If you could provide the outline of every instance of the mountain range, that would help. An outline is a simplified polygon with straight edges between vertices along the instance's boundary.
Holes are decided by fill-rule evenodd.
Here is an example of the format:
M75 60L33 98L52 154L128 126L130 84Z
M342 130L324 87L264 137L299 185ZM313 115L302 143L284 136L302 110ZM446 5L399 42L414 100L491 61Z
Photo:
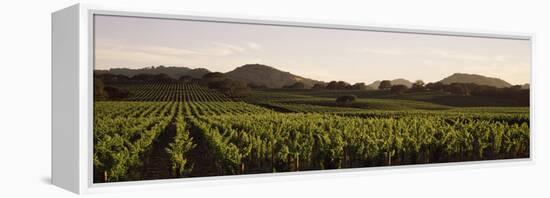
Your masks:
M261 86L265 86L269 88L280 88L286 85L291 85L297 82L302 82L307 89L318 83L323 84L327 82L307 78L284 71L282 71L270 66L259 64L246 64L226 73L225 76L231 79L244 81L250 83ZM95 74L107 73L124 75L131 77L138 74L159 74L163 73L168 75L173 78L177 79L183 76L189 76L195 78L201 78L204 74L212 72L204 68L195 68L168 66L155 66L138 69L118 68L114 68L107 70L95 70ZM513 86L511 84L501 79L474 74L455 73L439 81L444 84L459 83L472 83L480 85L486 85L500 88ZM391 80L391 85L404 85L408 87L412 86L413 82L401 78ZM373 89L377 89L381 81L377 80L367 86ZM523 85L523 87L528 87L528 85Z

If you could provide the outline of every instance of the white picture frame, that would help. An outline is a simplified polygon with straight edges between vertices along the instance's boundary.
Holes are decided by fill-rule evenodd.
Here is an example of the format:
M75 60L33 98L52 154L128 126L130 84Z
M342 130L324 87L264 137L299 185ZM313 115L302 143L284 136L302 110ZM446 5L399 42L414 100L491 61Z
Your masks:
M94 14L140 17L193 20L237 23L326 28L348 30L357 30L425 34L491 38L515 39L531 41L531 52L534 44L534 35L525 33L510 33L432 28L393 26L347 25L336 22L327 23L313 20L293 20L248 16L230 16L173 11L153 10L133 10L103 7L94 5L78 4L58 11L52 14L52 184L78 194L127 190L167 188L232 184L241 182L248 183L263 181L283 181L289 179L314 179L318 177L338 177L354 175L367 175L379 171L403 172L414 171L429 171L437 167L448 169L454 169L488 167L504 165L518 165L522 166L533 164L535 151L533 139L536 131L531 123L530 144L530 158L526 159L495 160L491 161L458 162L439 164L412 165L393 167L381 167L359 168L340 170L330 170L235 176L219 176L203 178L187 178L163 180L94 184L92 178L92 130L93 85L92 80L94 60L93 47L93 18ZM530 122L533 122L534 113L533 90L530 94ZM531 81L531 87L537 86ZM531 62L531 73L533 67Z

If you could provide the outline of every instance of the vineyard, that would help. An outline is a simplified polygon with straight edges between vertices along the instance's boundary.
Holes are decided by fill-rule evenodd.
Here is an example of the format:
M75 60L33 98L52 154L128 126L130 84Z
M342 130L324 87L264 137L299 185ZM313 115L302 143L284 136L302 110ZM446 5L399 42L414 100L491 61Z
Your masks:
M523 108L495 109L407 110L366 110L346 107L336 108L317 106L310 104L276 104L278 108L286 108L292 111L285 113L246 102L232 100L220 93L194 84L148 84L127 88L134 94L127 101L97 101L94 105L94 182L105 182L171 178L297 171L448 162L518 158L529 157L529 112ZM159 168L167 172L155 175L144 173L149 169L152 154L155 149L164 153L168 166ZM164 134L171 135L160 138Z
M127 100L134 101L184 101L188 102L192 101L197 102L220 101L232 101L226 97L222 94L208 89L199 85L190 83L149 83L145 84L131 85L126 87L134 94L133 96Z

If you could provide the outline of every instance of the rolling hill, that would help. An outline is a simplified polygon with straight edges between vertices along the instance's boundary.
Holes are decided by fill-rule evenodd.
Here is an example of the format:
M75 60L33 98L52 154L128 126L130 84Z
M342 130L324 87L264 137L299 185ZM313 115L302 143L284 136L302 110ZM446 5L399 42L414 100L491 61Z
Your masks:
M441 80L440 82L444 84L459 83L473 83L478 85L482 85L493 86L499 88L509 87L513 85L501 79L497 78L488 77L480 75L474 74L456 73Z
M225 76L232 79L265 86L269 88L280 88L286 85L291 85L297 82L303 82L306 88L311 88L314 84L319 83L325 84L325 82L307 78L293 74L289 72L282 71L270 66L259 64L246 64L226 73ZM177 79L183 76L189 76L195 78L201 78L204 74L212 72L204 68L192 68L186 67L164 66L161 65L137 69L123 68L112 68L108 70L93 70L97 74L106 73L122 75L130 77L140 74L166 74L172 78ZM480 85L484 85L493 86L498 88L511 87L511 84L499 78L488 77L476 74L455 73L439 81L444 84L459 83L472 83ZM391 80L391 85L404 85L410 88L414 82L401 78ZM373 89L377 89L381 81L377 80L367 86ZM529 89L529 84L524 84L521 88Z
M323 82L310 79L295 75L288 72L285 72L266 65L256 64L248 64L238 67L232 71L225 73L226 76L231 79L244 81L249 83L253 83L257 85L263 85L270 88L280 88L286 85L290 85L299 82L303 82L306 88L310 88L316 83L323 83Z

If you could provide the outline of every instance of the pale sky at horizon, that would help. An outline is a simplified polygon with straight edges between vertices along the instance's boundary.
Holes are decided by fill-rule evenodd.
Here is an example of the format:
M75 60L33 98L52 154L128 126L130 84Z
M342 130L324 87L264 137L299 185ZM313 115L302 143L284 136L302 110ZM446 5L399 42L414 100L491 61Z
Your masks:
M95 15L95 69L124 68L139 68L162 65L169 66L183 66L193 68L206 68L212 71L226 72L245 64L257 63L266 65L304 77L322 81L343 80L350 83L363 82L368 84L376 80L403 78L413 81L420 79L426 82L438 81L454 73L468 73L500 78L512 84L530 83L530 41L522 40L501 39L380 32L262 25L219 23L193 21Z

